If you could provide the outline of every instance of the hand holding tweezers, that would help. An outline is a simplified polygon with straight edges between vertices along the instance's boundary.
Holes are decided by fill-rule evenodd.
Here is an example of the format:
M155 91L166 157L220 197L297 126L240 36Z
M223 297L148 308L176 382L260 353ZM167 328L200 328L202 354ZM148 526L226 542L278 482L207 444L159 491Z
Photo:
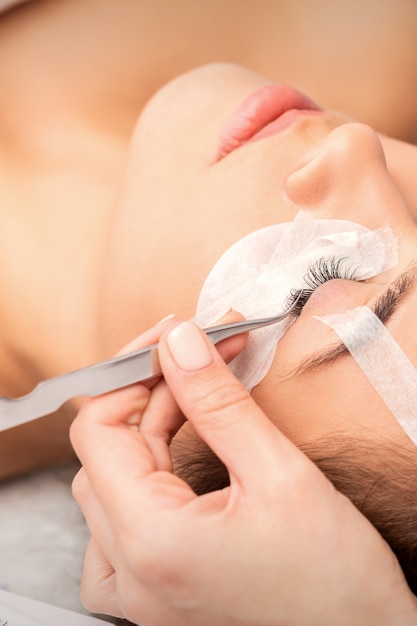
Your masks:
M59 376L41 382L27 395L14 399L0 398L0 431L8 429L54 412L68 400L77 396L97 396L139 382L145 382L162 375L157 356L158 343L145 348L120 356ZM271 317L253 320L247 320L214 326L204 330L214 344L235 335L248 332L283 320L293 311L299 299L300 295L287 310L279 315Z

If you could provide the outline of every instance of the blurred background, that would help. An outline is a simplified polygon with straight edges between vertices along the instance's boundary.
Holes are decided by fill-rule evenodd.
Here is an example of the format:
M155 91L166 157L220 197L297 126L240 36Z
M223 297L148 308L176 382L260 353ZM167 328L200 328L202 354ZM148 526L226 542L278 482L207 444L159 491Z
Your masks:
M323 106L343 111L387 134L413 142L417 142L417 2L413 0L213 0L206 2L191 0L136 0L137 4L146 5L148 13L147 37L154 40L149 46L161 44L161 74L157 79L162 82L179 71L211 61L229 61L243 64L264 75L271 80L290 84L312 96Z
M275 81L291 84L314 98L323 106L341 110L387 134L413 142L417 142L417 0L106 0L27 0L0 21L0 79L4 89L13 70L13 57L23 61L26 49L32 64L38 62L37 70L54 67L77 89L76 75L94 68L97 73L107 73L114 86L113 93L108 84L104 95L116 97L122 79L131 79L130 101L140 108L157 88L173 77L191 68L214 61L227 61L245 65ZM17 0L3 0L7 5ZM106 104L104 97L101 101L104 111Z

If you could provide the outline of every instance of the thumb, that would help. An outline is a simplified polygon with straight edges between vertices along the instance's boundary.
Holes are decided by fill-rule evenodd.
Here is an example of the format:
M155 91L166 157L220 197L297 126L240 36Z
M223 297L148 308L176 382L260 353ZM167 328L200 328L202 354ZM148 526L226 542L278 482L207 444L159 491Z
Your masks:
M225 464L231 476L248 486L248 482L253 480L259 485L259 476L269 476L272 471L276 473L282 467L287 474L291 465L307 459L270 421L226 365L215 348L205 334L196 326L190 322L182 322L161 339L159 346L159 355L165 379L175 399L185 416L193 425L198 434Z

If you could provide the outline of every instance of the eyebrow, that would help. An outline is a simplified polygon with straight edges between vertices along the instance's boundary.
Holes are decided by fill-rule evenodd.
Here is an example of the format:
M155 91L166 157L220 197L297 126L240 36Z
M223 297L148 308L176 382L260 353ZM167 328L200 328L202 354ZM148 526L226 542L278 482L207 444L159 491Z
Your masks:
M416 277L417 267L417 263L413 263L413 265L399 275L377 299L371 309L384 325L396 311L417 284ZM326 364L333 363L338 359L349 354L349 351L342 341L324 350L316 353L306 358L291 375L295 377L312 371Z

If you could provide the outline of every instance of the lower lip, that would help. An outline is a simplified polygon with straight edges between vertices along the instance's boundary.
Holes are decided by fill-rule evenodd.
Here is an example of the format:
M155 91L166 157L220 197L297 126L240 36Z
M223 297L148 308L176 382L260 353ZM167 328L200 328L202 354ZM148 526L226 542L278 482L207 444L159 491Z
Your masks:
M221 134L218 155L218 159L224 158L228 154L244 144L276 134L290 126L303 115L323 115L323 110L307 97L293 88L283 85L264 85L250 95L235 112L229 120Z

